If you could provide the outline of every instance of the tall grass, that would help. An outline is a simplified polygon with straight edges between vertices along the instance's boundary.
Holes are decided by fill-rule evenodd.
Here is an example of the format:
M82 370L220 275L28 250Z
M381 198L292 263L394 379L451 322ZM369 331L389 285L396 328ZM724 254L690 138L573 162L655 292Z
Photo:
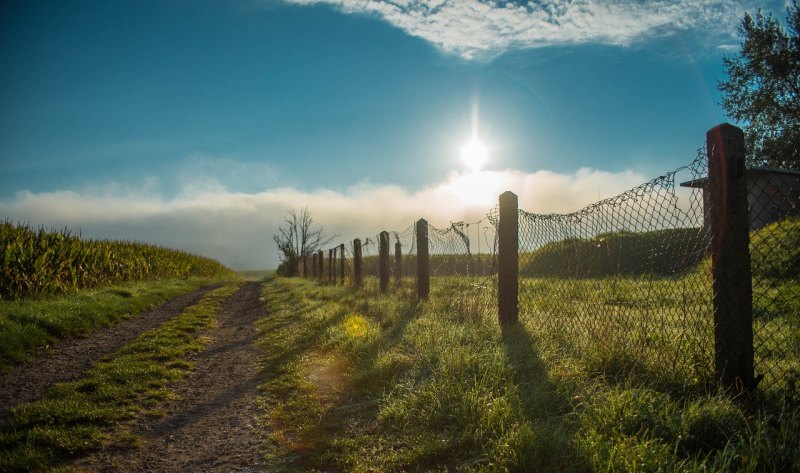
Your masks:
M85 240L65 229L61 230L33 229L27 225L16 225L6 220L0 224L0 247L3 251L0 261L0 299L17 299L129 281L195 277L232 277L233 273L217 261L184 252L136 242Z

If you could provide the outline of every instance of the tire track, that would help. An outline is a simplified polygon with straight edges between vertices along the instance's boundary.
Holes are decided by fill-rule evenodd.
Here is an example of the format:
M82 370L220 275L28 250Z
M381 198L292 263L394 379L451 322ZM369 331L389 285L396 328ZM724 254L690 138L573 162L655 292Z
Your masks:
M192 471L215 472L255 472L265 470L259 451L261 440L256 422L259 412L256 402L258 385L263 378L259 366L260 352L256 344L255 321L266 314L260 298L260 284L251 281L223 303L217 318L217 327L206 335L212 339L206 350L195 356L196 365L192 373L173 388L178 397L160 406L167 414L162 418L142 417L133 424L132 430L143 438L143 446L113 448L78 461L73 466L82 471L113 472L181 472Z
M144 311L130 319L121 321L91 333L85 338L74 338L62 340L45 350L38 350L30 359L15 366L5 373L0 373L0 420L8 416L10 409L17 405L41 399L55 383L73 381L104 356L117 350L144 332L158 326L181 313L188 307L198 302L202 296L220 284L203 287L189 293L178 296L157 307Z

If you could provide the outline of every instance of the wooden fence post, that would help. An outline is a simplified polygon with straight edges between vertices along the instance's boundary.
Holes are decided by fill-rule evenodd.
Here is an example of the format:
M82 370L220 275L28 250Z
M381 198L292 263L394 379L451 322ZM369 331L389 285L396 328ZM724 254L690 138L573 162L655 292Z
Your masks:
M499 196L498 252L498 307L499 321L501 325L515 324L518 320L518 198L514 193L507 191Z
M395 243L395 256L394 267L395 281L397 286L399 286L401 282L402 278L402 246L399 241Z
M361 240L357 238L353 240L353 258L354 278L354 282L356 287L362 287L363 282L362 275L362 255Z
M308 276L308 267L307 262L308 264L308 258L307 254L304 254L302 258L303 270L303 275L302 273L303 278L307 278Z
M318 256L316 252L312 254L312 278L316 279L317 273L317 258Z
M333 279L332 283L336 286L338 279L338 268L337 264L339 257L338 251L338 247L334 247L332 250L333 257L332 261L333 269L332 268Z
M328 252L328 282L331 283L333 279L333 249L329 249Z
M343 286L345 283L345 245L342 243L339 248L340 260L340 282Z
M386 231L382 231L379 236L379 264L380 286L380 292L385 294L388 290L389 280L389 233Z
M421 219L416 222L417 265L417 295L420 300L428 298L430 290L430 272L429 251L428 228L428 223L425 219Z
M324 254L323 250L319 250L318 253L318 277L320 281L322 281L324 277Z
M754 373L751 263L749 249L749 223L745 161L744 136L742 130L729 124L720 124L706 133L709 182L705 190L708 194L708 217L711 231L715 353L715 373L722 386L733 389L738 393L753 387Z

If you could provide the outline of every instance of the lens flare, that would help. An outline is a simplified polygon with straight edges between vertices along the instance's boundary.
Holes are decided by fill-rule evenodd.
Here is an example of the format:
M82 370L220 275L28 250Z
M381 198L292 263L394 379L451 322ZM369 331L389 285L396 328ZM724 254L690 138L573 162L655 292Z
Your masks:
M368 322L365 318L358 314L351 314L345 319L344 324L345 331L349 336L354 338L358 338L362 337L366 335L368 326Z

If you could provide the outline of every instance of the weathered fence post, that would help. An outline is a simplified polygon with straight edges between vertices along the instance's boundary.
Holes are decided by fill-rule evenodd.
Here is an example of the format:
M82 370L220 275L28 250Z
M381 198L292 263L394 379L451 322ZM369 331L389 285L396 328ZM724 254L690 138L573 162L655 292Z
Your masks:
M380 292L385 294L388 290L389 280L389 233L386 231L382 231L379 236L379 264L380 286Z
M318 264L317 261L318 255L316 252L312 254L312 278L316 280L317 274L317 268Z
M308 258L307 254L304 254L302 258L303 270L303 278L307 278L308 276Z
M709 208L707 212L711 231L715 353L715 373L722 386L735 389L738 393L753 387L754 373L751 263L749 249L749 224L745 160L744 137L742 130L729 124L720 124L706 133L709 183L707 187Z
M518 198L514 193L507 191L499 196L498 252L498 307L499 321L501 325L515 324L518 320Z
M318 253L318 277L320 281L322 281L324 277L324 254L323 250L319 250Z
M333 260L334 256L333 249L329 249L328 252L328 282L332 284L333 276Z
M416 222L417 265L417 291L418 299L427 299L430 291L430 275L429 252L428 227L428 223L425 219L421 219Z
M340 282L343 286L345 283L345 245L342 243L339 248L340 258Z
M332 270L333 278L332 282L335 286L337 283L337 278L338 274L337 267L337 258L339 258L338 251L338 247L334 247L333 249L332 247L332 256L333 254L332 263L333 268Z
M354 278L354 282L356 287L362 287L363 280L362 279L362 255L361 240L357 238L353 240L353 260Z
M395 258L394 265L395 281L397 286L399 286L401 282L402 278L402 246L399 241L395 243Z

